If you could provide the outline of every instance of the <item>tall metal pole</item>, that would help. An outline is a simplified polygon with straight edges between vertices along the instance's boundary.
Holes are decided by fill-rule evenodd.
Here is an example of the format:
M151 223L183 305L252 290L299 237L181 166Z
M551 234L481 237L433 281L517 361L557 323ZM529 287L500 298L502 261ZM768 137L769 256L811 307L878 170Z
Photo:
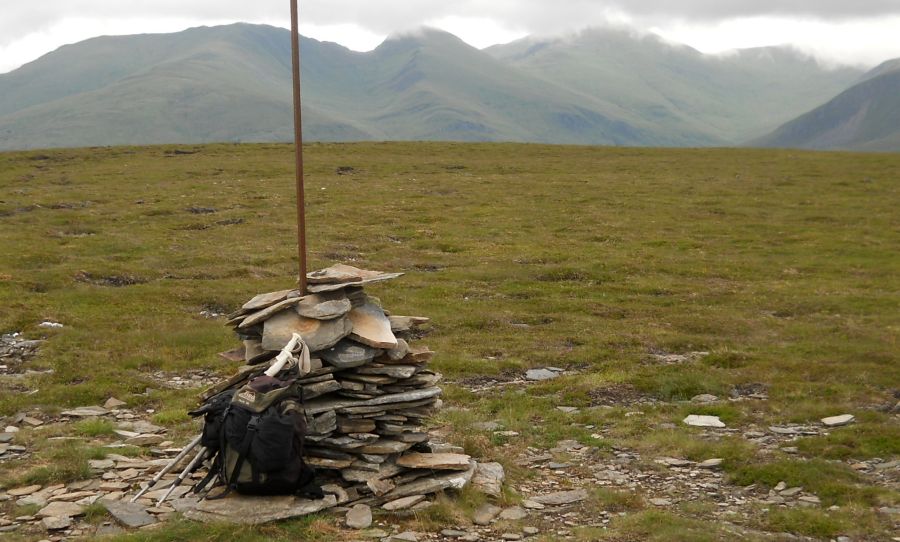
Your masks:
M304 181L302 142L302 123L300 81L300 50L298 23L298 0L291 0L291 32L294 118L297 204L298 247L299 265L299 287L302 294L306 294L307 286L307 260Z

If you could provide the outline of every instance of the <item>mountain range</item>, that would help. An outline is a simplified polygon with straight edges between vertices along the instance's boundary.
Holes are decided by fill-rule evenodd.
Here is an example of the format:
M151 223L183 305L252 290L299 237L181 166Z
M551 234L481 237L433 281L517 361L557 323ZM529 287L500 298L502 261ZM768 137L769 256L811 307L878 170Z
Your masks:
M301 39L304 131L307 140L330 141L379 140L525 141L551 143L656 146L734 146L750 140L762 145L781 145L778 133L810 133L789 127L791 121L856 85L871 89L865 95L898 88L889 64L881 74L848 67L831 68L788 48L773 47L742 50L727 56L705 55L689 47L667 43L657 37L613 29L595 29L562 39L529 38L480 50L445 32L428 29L388 39L371 52L355 52L339 45L306 38ZM99 37L61 48L0 77L0 149L224 141L286 141L292 138L290 63L290 32L277 27L242 24L192 28L179 33ZM822 146L854 147L856 139L846 136L809 140ZM864 132L891 146L891 126ZM805 146L805 141L784 139L786 145Z

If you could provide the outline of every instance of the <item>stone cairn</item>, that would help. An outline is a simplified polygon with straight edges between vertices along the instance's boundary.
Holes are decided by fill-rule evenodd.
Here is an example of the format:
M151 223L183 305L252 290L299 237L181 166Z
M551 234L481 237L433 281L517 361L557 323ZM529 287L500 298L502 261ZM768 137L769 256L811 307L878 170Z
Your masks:
M312 371L298 381L302 386L308 426L304 453L306 463L316 468L325 492L334 495L334 504L382 505L390 511L424 505L427 495L451 488L461 488L472 479L477 464L459 448L432 442L421 424L441 406L440 374L426 368L433 354L427 347L409 345L428 318L391 315L381 307L379 300L364 293L364 285L400 277L401 273L381 273L340 264L308 274L308 295L293 289L257 295L230 316L227 325L233 326L244 346L221 355L228 359L246 363L232 377L209 388L201 396L204 400L226 389L236 387L268 368L269 360L288 343L293 333L300 333L312 354Z

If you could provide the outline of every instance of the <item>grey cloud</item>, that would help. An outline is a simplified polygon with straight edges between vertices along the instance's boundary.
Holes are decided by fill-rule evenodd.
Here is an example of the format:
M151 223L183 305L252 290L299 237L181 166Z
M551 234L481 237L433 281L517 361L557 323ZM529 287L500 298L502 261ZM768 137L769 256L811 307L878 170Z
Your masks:
M549 33L606 22L611 14L623 13L637 20L658 21L672 18L703 22L758 15L802 16L830 20L874 17L890 14L900 14L900 2L893 0L493 0L458 0L452 3L445 0L300 0L301 17L304 21L320 25L354 23L380 34L415 27L429 20L453 15L485 17L531 33ZM250 3L245 0L41 0L26 2L5 2L4 14L0 22L0 44L9 43L29 33L49 27L62 19L72 17L103 18L175 18L181 20L196 20L198 25L210 20L288 21L288 0L267 0Z

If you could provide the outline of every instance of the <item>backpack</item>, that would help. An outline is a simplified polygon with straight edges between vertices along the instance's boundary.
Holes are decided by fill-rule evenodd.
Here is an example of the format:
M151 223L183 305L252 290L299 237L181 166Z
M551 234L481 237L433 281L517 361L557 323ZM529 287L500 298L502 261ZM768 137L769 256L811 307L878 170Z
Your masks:
M302 398L302 388L292 379L285 380L261 374L239 388L227 390L212 397L200 408L189 413L193 416L204 415L204 426L200 443L209 449L214 458L208 475L194 487L195 494L200 492L216 477L227 489L210 499L222 498L232 491L250 495L299 495L310 498L323 498L324 494L315 482L315 471L303 461L303 441L306 430L306 421Z

